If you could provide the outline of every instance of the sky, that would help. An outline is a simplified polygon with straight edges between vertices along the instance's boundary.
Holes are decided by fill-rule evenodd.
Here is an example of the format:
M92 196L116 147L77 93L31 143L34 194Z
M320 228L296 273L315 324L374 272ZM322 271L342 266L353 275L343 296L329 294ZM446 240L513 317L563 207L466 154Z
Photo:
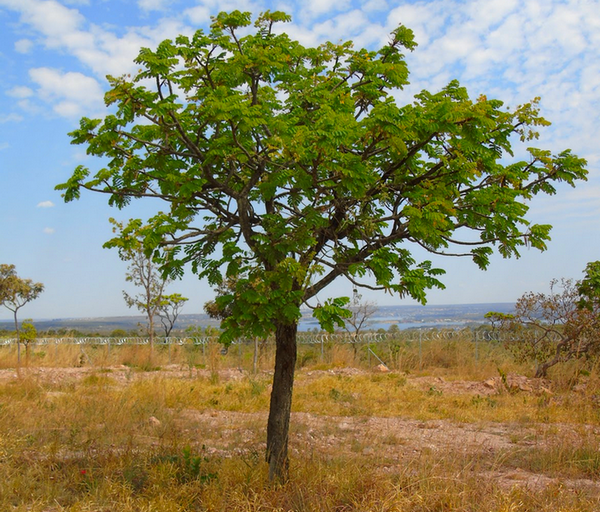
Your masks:
M303 0L222 0L0 0L0 255L0 263L15 264L18 276L45 284L44 294L18 311L20 318L41 319L135 315L125 304L121 290L135 291L124 280L127 267L115 251L101 248L111 236L110 216L122 221L143 215L149 205L138 203L123 211L107 207L105 195L83 192L81 200L65 204L54 185L65 182L79 163L96 169L100 163L86 156L84 147L71 145L67 134L78 126L79 118L107 115L102 96L107 89L106 75L118 76L137 71L133 61L141 47L155 47L160 41L209 27L211 15L236 9L258 13L268 10L283 10L294 18L283 30L306 46L351 39L357 48L377 49L386 43L390 32L401 23L413 30L419 47L407 55L411 83L399 99L408 103L423 88L435 92L457 78L474 99L482 93L513 108L540 95L542 113L552 124L534 145L557 153L567 148L588 161L589 179L575 188L560 186L555 196L533 199L528 216L532 222L554 225L547 252L524 249L519 260L494 257L488 271L481 271L468 259L433 257L433 263L445 269L445 290L429 292L430 304L456 304L514 302L527 291L547 292L552 278L580 279L587 262L600 260L600 0ZM181 293L189 299L182 313L201 313L204 302L214 297L209 285L188 272L182 281L171 283L169 293ZM412 300L365 292L362 297L381 305L414 304ZM327 291L327 296L352 295L350 284L336 281ZM11 312L0 307L0 320L11 319Z

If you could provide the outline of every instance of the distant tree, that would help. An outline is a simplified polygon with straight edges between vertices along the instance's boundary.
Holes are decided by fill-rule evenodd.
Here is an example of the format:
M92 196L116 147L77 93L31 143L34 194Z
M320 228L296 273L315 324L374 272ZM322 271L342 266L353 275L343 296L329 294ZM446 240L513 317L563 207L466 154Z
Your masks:
M491 329L491 333L493 336L497 335L501 327L506 327L510 321L514 319L514 315L506 313L492 311L485 314L484 318L490 322Z
M18 318L18 313L19 309L37 298L44 290L44 285L41 283L35 283L30 279L23 279L18 277L14 265L1 264L0 267L0 298L1 304L13 313L17 342L18 366L20 367L21 360L20 349L21 339Z
M345 328L347 332L359 335L367 325L370 318L372 318L376 313L378 308L376 303L372 301L363 301L362 296L357 289L354 289L352 299L350 303L349 310L352 315L345 319Z
M26 359L26 366L30 365L29 364L30 356L30 344L34 342L37 338L37 331L31 319L27 319L22 322L20 336L21 342L25 344L26 352L25 361Z
M272 30L275 23L291 21L284 12L264 12L251 27L251 14L238 11L216 15L209 31L161 42L155 50L143 48L137 59L138 74L110 79L111 88L104 98L113 111L103 119L84 119L71 135L74 143L87 145L87 153L103 158L107 165L93 175L80 165L67 182L58 186L67 201L79 198L82 189L108 194L110 204L122 208L135 198L151 197L165 202L170 210L151 217L143 246L162 253L162 267L174 276L182 274L186 262L214 287L234 277L236 289L218 298L221 308L229 306L232 312L222 322L224 344L240 336L276 336L276 356L267 432L266 454L270 479L285 479L288 473L288 437L300 310L340 276L357 286L384 290L424 302L429 289L443 286L439 279L443 272L427 260L419 262L409 248L418 247L434 254L469 257L484 270L495 248L504 257L518 257L523 246L545 250L551 226L531 224L526 216L530 200L538 193L554 194L556 181L572 184L586 177L585 162L567 150L557 154L529 147L526 159L514 162L514 143L536 139L538 127L549 123L540 116L536 100L513 109L483 95L473 101L456 80L437 92L421 91L408 105L398 105L395 94L408 84L408 69L402 52L416 47L411 30L401 26L392 31L388 43L378 50L354 49L351 42L327 43L313 49ZM336 297L314 311L323 328L342 327L350 298Z
M111 332L109 335L110 337L119 338L126 338L128 335L127 331L124 330L119 328L112 331Z
M517 301L513 315L494 313L488 316L495 320L497 327L507 346L520 362L530 361L535 363L535 377L546 377L549 369L558 364L574 359L596 357L600 354L600 283L596 280L600 261L588 265L586 278L578 282L568 279L552 280L550 294L528 292Z
M351 315L346 318L344 328L352 337L352 342L354 358L356 359L357 355L357 345L360 335L365 327L367 326L368 321L377 311L377 303L370 301L363 301L362 296L357 289L354 289L349 308Z
M395 335L399 334L400 333L400 329L398 325L394 323L390 325L387 332L390 334Z
M169 337L183 306L189 299L177 293L163 296L160 301L158 311L157 313L164 329L165 337Z
M110 221L113 226L113 232L120 236L106 243L104 247L117 247L121 259L129 263L125 281L132 283L137 288L141 289L140 293L132 295L123 290L123 296L128 307L137 309L145 315L147 320L146 331L150 341L151 355L154 345L156 319L164 305L163 298L169 279L160 272L159 265L154 262L152 251L148 251L144 244L144 239L146 227L142 226L141 222L133 222L126 226L111 217Z

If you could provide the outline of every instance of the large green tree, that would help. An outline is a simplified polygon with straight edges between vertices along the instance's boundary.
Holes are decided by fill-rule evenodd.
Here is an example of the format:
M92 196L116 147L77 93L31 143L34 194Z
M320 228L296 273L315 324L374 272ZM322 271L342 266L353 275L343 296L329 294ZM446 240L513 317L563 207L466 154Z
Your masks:
M133 76L111 77L106 102L112 112L103 119L84 119L72 134L73 143L86 145L88 154L104 158L105 166L95 173L80 165L68 181L58 186L67 201L79 198L82 188L107 194L109 204L122 208L134 198L152 197L163 200L169 210L149 218L144 248L163 257L164 268L174 276L183 273L185 263L216 287L231 277L236 288L218 297L218 306L231 312L222 322L224 342L241 335L262 336L275 332L276 360L267 431L267 455L271 478L286 478L288 465L287 445L300 308L338 278L346 278L357 287L366 286L425 301L427 289L443 286L439 279L443 271L413 257L411 247L421 247L432 253L468 256L481 268L486 268L494 248L505 257L518 256L521 246L545 249L551 226L529 224L527 202L538 193L554 194L556 181L572 184L586 176L585 163L567 150L555 155L548 151L530 148L524 161L512 159L514 142L529 142L547 122L539 115L536 100L511 110L484 95L473 101L455 80L438 92L420 92L410 104L399 105L393 94L408 84L408 71L402 52L415 48L412 31L402 25L392 32L388 44L378 50L354 49L351 42L331 43L308 49L272 27L291 18L282 12L265 12L252 25L250 13L233 12L215 16L210 31L162 42L155 50L143 48L136 61L141 70ZM319 304L314 313L327 329L347 316L348 298L338 298Z

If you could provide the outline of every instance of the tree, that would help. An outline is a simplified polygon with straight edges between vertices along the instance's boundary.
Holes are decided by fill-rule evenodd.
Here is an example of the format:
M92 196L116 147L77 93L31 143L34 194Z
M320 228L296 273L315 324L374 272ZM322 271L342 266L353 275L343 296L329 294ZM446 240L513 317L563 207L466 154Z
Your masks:
M577 290L580 297L578 304L579 307L590 310L596 310L600 304L600 261L594 261L596 262L591 262L586 265L585 276L577 285ZM600 321L600 316L597 316L598 321Z
M7 264L0 264L0 304L3 305L6 300L11 296L13 288L14 288L15 280L18 279L15 266Z
M222 341L227 343L239 336L276 336L276 356L267 432L267 458L271 478L286 479L288 466L287 442L296 356L296 336L301 307L338 278L346 278L357 287L380 289L425 302L427 289L442 286L442 270L414 257L409 247L419 246L434 254L469 257L484 270L494 249L505 257L518 257L523 246L545 250L551 226L531 224L526 218L528 201L538 193L554 194L556 181L572 184L586 176L585 162L567 150L553 156L551 151L529 148L527 160L509 162L515 138L527 143L537 137L537 127L549 124L539 114L537 100L507 111L500 101L481 96L475 100L454 80L437 93L420 92L409 105L398 105L392 94L408 84L408 71L402 52L416 47L411 30L401 25L391 33L389 43L377 51L353 48L351 42L328 43L309 49L272 29L276 23L291 21L285 13L267 11L257 18L251 30L251 14L237 11L216 15L209 31L161 42L155 50L143 48L136 61L141 70L134 76L109 77L110 89L104 98L114 111L103 119L84 119L71 135L73 144L86 144L88 154L106 158L106 166L94 174L81 165L65 183L58 185L67 202L79 198L82 189L108 194L108 203L122 209L134 198L154 197L164 201L170 211L149 218L144 244L161 255L163 268L174 277L182 274L185 263L214 287L233 277L236 289L217 298L220 309L230 307L233 312L222 321ZM343 326L349 298L336 297L320 305L313 311L323 327Z
M540 378L547 377L548 370L557 364L576 359L598 355L600 351L600 306L599 295L592 301L586 302L586 307L582 306L583 297L581 291L589 282L587 278L580 282L567 279L551 281L551 290L549 294L529 292L524 294L516 303L514 313L509 315L491 312L488 317L494 320L497 325L498 331L504 339L506 344L520 362L530 361L535 363L535 377ZM593 286L594 293L600 292L600 288Z
M37 330L34 325L31 319L27 319L22 322L20 334L20 340L25 344L26 352L26 366L30 365L29 364L30 354L30 344L36 340L37 336Z
M17 336L17 355L18 367L20 368L21 359L20 348L20 332L18 320L18 313L19 309L39 296L44 291L44 285L41 283L35 283L30 279L25 279L19 278L13 265L2 264L0 267L0 303L13 313L16 334Z
M120 236L106 243L105 247L117 247L121 260L129 262L126 279L142 291L136 295L131 295L123 290L123 297L129 308L135 307L146 316L147 320L146 330L148 335L152 355L154 345L155 327L155 320L164 306L163 295L169 280L159 271L159 267L154 261L151 252L146 250L144 243L144 234L146 227L142 226L141 222L131 222L126 226L112 218L108 220L113 224L113 232Z
M165 337L169 337L170 334L175 324L183 306L189 299L178 293L168 295L163 295L160 301L158 311L157 313L159 317L165 333Z
M354 289L350 307L349 308L351 315L345 318L345 328L348 333L352 335L352 341L354 357L356 360L357 352L357 344L359 336L369 320L377 311L377 306L374 302L362 300L362 296L357 289Z

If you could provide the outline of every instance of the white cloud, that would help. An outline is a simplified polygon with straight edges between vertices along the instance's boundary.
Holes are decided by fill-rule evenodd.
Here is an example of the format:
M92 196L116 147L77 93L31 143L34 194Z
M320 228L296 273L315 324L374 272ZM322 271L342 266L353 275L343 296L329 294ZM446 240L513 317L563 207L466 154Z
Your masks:
M93 78L77 72L71 72L63 73L58 70L44 67L31 69L29 73L32 81L38 85L37 96L50 104L55 112L64 117L75 118L84 115L91 115L99 111L104 111L103 90L99 83Z
M203 5L199 5L185 10L184 13L187 17L193 24L200 25L209 24L211 15L212 14L211 9Z
M160 11L166 9L170 3L170 0L138 0L138 5L142 10L147 11Z
M260 1L256 2L251 0L199 0L196 6L189 8L184 11L184 15L188 18L191 23L195 25L203 25L208 26L211 21L211 16L215 16L220 12L230 12L234 10L239 10L243 12L249 11L255 15L266 10ZM289 13L292 11L284 6L278 6L277 9L283 10Z
M4 150L9 148L11 146L7 143L0 143L0 151Z
M306 0L302 5L302 15L308 15L313 17L322 15L327 13L345 11L351 6L350 0Z
M0 0L3 3L21 13L21 21L40 33L44 44L49 49L56 49L64 51L74 56L101 78L108 74L119 75L133 71L135 67L133 60L142 46L153 46L163 38L156 40L143 34L143 28L130 29L121 37L106 29L89 23L77 9L67 7L54 0ZM176 35L182 24L165 23L174 31L170 36ZM165 35L160 29L163 25L162 21L158 26L157 34ZM150 35L156 28L148 31Z
M48 200L49 201L44 201L37 204L37 207L40 208L50 208L55 206L53 202Z
M28 39L21 39L17 41L16 41L14 45L15 51L19 53L24 54L30 53L34 45L33 41L32 41Z
M34 91L30 88L25 86L17 86L7 91L7 95L13 97L17 98L22 99L28 98L34 95Z
M46 227L43 230L44 233L47 234L51 235L55 233L55 229L54 228Z
M23 116L16 114L13 113L9 114L0 114L0 124L10 122L19 122L23 120Z
M389 10L388 3L384 0L367 0L360 8L367 13L375 11L385 11Z
M42 1L34 0L24 0L21 9L23 21L33 26L42 32L46 37L46 43L51 47L58 47L62 46L62 42L72 34L78 32L80 28L85 22L85 18L75 9L68 8L54 0L46 0Z

